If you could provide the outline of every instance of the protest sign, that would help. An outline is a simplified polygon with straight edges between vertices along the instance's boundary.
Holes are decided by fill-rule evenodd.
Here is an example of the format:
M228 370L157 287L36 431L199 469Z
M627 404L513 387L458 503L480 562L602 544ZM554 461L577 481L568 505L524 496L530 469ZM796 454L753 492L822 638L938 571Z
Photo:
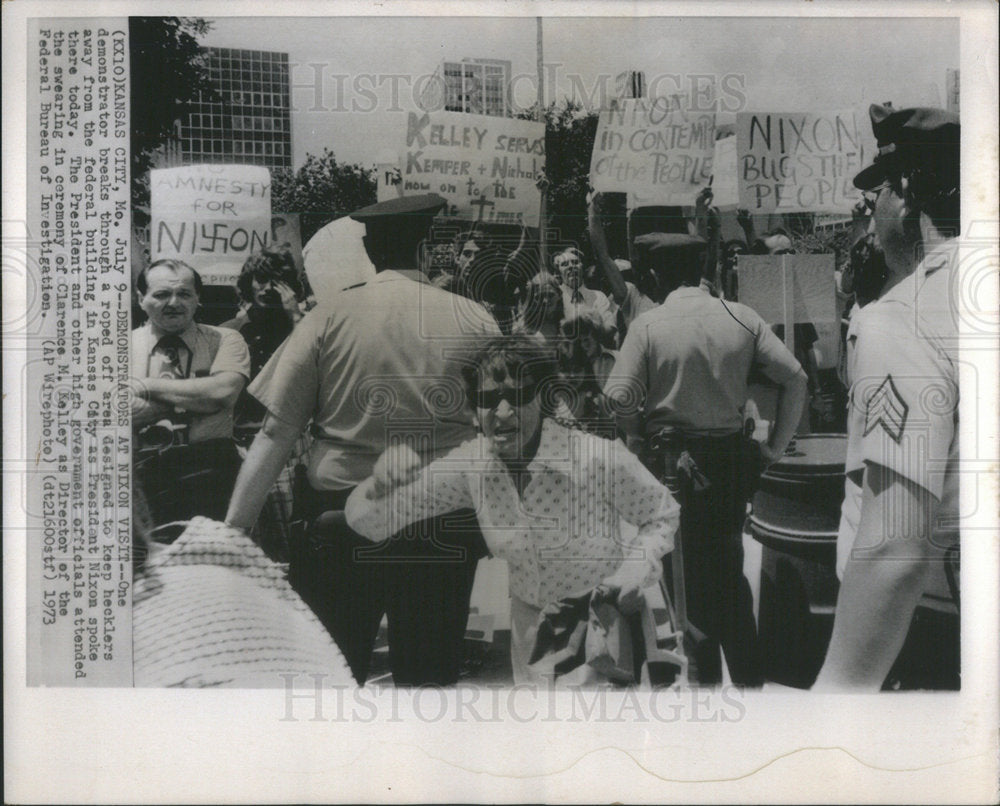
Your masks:
M437 193L449 202L442 215L498 223L523 223L533 227L538 225L540 193L535 183L543 174L545 163L545 132L543 123L516 119L452 112L409 113L401 171L402 195Z
M286 249L290 252L297 271L300 277L303 271L303 262L300 218L298 213L288 213L274 212L271 217L271 235L270 242L273 247Z
M650 99L626 99L612 101L610 107L600 113L591 162L590 177L595 190L602 192L625 192L630 194L630 206L693 204L698 192L708 184L711 175L715 143L715 116L712 103L699 96L697 108L688 97L681 94Z
M716 140L712 169L713 181L712 179L713 204L718 207L738 205L736 137L732 136Z
M344 216L323 227L308 241L303 250L305 273L316 299L321 303L328 303L335 299L340 291L355 284L366 282L375 277L375 269L368 256L362 240L366 232L365 224L352 220L349 216Z
M848 213L861 196L851 180L867 161L865 145L853 110L820 114L798 113L741 113L737 115L737 141L739 204L753 213L820 211Z
M402 196L402 178L398 160L394 162L381 162L376 165L376 196L378 202L387 201Z
M245 165L200 165L151 171L151 207L150 260L169 258L182 260L197 270L206 285L229 285L235 283L244 262L253 252L271 244L270 174L267 168Z
M815 325L837 321L834 258L832 254L790 255L740 255L737 260L739 291L739 301L753 309L769 324L784 324L786 344L793 350L794 329L789 325L808 322Z

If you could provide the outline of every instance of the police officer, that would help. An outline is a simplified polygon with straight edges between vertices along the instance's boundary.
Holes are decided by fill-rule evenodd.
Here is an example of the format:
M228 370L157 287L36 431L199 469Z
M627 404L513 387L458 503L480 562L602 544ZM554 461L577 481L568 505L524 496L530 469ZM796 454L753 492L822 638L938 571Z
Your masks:
M721 683L720 644L734 684L759 687L762 680L751 594L743 572L742 528L749 489L748 476L781 456L793 435L805 401L806 377L798 362L753 309L713 297L700 285L704 240L687 235L656 233L637 237L636 244L668 294L662 305L639 316L631 325L604 391L616 405L628 442L662 481L680 496L683 576L689 625L705 636L692 650L698 684ZM743 436L744 408L748 398L748 378L752 370L762 370L780 389L776 419L770 438L757 456Z
M849 408L847 486L860 488L860 508L849 494L844 507L853 504L854 533L840 536L850 542L838 552L847 556L830 647L815 687L821 689L879 690L899 653L918 603L932 575L940 573L945 551L958 540L958 337L952 287L959 221L959 123L957 115L932 108L895 109L873 104L869 111L879 150L873 164L857 174L853 183L865 192L872 208L876 239L883 252L887 274L877 299L866 306L859 324Z
M446 202L433 194L391 200L358 210L352 217L366 225L365 248L377 274L372 280L344 290L333 301L308 313L248 388L267 410L265 421L244 462L227 515L229 525L249 529L298 435L311 422L312 440L305 484L295 504L307 524L307 539L291 545L290 580L335 638L359 683L367 678L373 644L383 612L388 615L390 664L395 685L454 684L458 678L474 570L486 550L472 514L469 530L438 518L415 525L394 539L375 547L347 527L341 511L351 490L372 474L376 461L390 444L406 443L429 458L474 436L473 415L462 390L461 370L488 338L500 335L495 322L479 304L431 285L421 271L420 250L435 214Z

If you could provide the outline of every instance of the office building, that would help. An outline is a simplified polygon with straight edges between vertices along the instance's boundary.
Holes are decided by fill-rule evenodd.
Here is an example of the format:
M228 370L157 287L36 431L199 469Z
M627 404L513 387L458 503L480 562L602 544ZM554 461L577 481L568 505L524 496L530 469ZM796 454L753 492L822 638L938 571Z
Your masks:
M292 167L289 65L287 53L224 48L208 48L210 77L219 98L201 96L185 119L181 120L178 133L182 164L227 163L260 165L273 169Z
M460 61L444 61L436 73L434 80L430 81L421 98L421 107L431 110L436 109L503 117L510 117L509 87L511 75L511 62L504 60L466 58Z

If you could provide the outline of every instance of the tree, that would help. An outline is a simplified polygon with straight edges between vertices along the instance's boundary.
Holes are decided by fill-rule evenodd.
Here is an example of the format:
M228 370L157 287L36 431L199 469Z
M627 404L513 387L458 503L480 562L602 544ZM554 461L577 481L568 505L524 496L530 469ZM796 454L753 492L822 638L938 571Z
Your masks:
M547 207L549 226L556 230L558 240L565 243L584 243L587 223L586 197L589 186L590 161L597 129L598 113L586 111L580 104L566 99L561 106L553 102L546 107L544 115L546 142L546 176L548 180ZM519 114L520 119L537 120L537 106Z
M145 211L149 203L149 171L152 166L154 153L173 137L176 121L185 117L200 95L217 101L218 95L209 78L207 50L199 45L198 40L210 30L212 24L201 18L173 17L129 17L131 95L130 108L132 131L131 144L132 198L135 223L141 225L148 223Z
M286 169L272 172L271 206L275 212L299 213L302 243L306 243L321 227L333 220L376 201L376 185L372 170L356 164L339 164L331 150L325 148L321 157L309 153L303 166L296 173Z

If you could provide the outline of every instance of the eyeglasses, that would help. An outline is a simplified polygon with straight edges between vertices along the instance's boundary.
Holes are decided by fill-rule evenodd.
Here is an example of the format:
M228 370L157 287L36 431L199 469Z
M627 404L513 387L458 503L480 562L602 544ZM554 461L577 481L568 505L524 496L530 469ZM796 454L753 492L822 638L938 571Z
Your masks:
M869 212L874 212L877 201L881 191L891 186L888 180L885 180L875 187L867 190L863 192L863 198L865 205Z
M479 389L472 395L474 405L478 408L492 410L498 407L501 401L506 401L513 407L522 407L531 403L537 395L539 390L539 384L532 383L519 388L501 387L488 390Z

